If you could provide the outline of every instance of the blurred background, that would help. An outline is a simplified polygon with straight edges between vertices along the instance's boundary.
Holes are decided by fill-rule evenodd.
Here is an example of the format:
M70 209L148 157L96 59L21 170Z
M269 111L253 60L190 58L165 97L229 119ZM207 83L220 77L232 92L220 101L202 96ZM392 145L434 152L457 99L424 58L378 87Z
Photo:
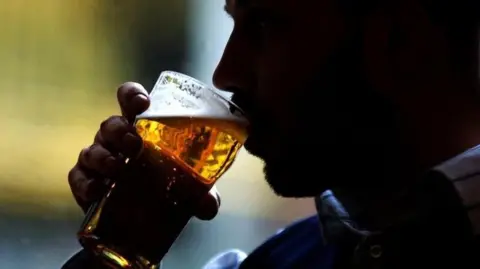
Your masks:
M124 81L139 81L149 90L160 72L166 69L184 72L208 83L233 26L231 21L223 12L224 0L69 0L0 0L0 7L0 186L0 268L31 269L60 268L62 263L79 248L74 234L83 216L71 196L66 177L80 150L91 142L100 122L111 114L117 114L116 87ZM220 180L218 187L223 196L221 212L215 220L210 222L192 221L166 258L165 268L200 268L212 255L227 248L240 248L248 252L277 230L293 220L315 212L311 200L288 200L275 197L263 180L262 162L242 151L234 167Z

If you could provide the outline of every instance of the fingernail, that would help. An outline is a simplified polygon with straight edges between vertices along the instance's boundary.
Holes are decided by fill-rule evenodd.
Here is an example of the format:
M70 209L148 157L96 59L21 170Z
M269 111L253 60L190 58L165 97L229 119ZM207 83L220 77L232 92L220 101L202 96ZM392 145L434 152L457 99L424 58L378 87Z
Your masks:
M135 103L136 109L139 111L134 111L140 113L144 111L148 108L150 104L150 100L149 97L143 94L137 94L132 98L132 102Z
M148 102L149 98L147 95L146 95L142 93L140 93L138 94L133 96L132 99L139 98L145 100L147 100Z

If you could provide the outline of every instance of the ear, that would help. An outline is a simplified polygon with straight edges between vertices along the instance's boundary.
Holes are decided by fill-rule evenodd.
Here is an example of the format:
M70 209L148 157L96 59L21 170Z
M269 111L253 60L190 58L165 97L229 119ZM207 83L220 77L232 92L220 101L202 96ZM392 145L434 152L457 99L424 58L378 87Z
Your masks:
M449 83L450 67L447 60L448 50L446 40L441 29L433 24L426 12L417 0L393 0L383 4L379 4L372 14L368 16L365 24L364 47L365 65L369 79L375 88L380 89L397 100L404 100L410 102L414 100L420 100L433 94L439 94Z

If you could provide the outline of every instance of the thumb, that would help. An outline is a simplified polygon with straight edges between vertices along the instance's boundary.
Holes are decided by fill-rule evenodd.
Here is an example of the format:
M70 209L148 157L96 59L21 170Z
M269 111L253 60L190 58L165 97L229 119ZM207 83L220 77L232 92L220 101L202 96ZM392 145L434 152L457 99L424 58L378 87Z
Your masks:
M214 218L217 214L219 210L221 200L220 199L220 195L216 187L214 185L211 190L209 192L198 204L195 215L198 219L205 220L210 220Z
M150 104L150 100L147 92L142 85L134 82L128 82L123 84L118 88L117 93L117 97L123 116L131 122L134 120L137 115L147 110Z

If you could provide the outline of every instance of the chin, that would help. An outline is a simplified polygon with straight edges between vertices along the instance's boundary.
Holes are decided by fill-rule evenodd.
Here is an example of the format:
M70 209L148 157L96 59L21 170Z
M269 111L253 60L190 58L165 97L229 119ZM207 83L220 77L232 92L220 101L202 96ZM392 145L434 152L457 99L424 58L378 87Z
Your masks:
M328 189L326 183L326 178L321 178L319 174L311 168L318 169L318 167L306 165L302 160L298 160L298 163L293 163L292 160L277 161L265 160L264 172L266 181L277 196L289 198L299 198L314 197L319 195L323 192ZM285 156L299 156L297 155L282 155Z
M263 160L265 160L268 149L265 143L261 143L257 136L255 135L250 134L243 146L247 151L250 154Z
M262 136L250 135L244 145L245 149L251 154L259 158L264 161L264 169L265 179L275 194L282 197L293 198L315 197L327 189L324 179L334 178L332 177L321 178L320 175L324 175L325 170L319 173L320 169L318 160L312 163L313 159L297 158L291 156L308 156L309 152L302 152L298 149L311 148L301 145L289 145L283 144L280 146L276 146L272 139L261 139L267 136ZM288 139L279 139L282 141L288 141Z

